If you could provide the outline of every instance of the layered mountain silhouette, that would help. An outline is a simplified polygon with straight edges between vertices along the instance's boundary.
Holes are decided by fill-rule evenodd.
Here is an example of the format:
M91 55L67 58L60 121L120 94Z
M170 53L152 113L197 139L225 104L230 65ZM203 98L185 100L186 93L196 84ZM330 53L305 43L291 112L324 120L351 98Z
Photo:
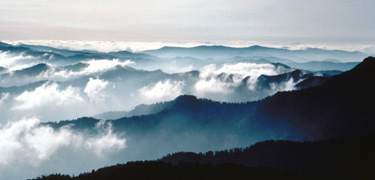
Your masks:
M159 158L168 153L184 151L201 152L213 150L204 154L188 153L179 153L162 158L161 161L172 164L161 163L156 166L171 168L180 168L180 161L187 161L191 163L211 163L210 168L219 168L223 162L237 164L234 169L262 167L278 168L320 179L342 179L369 178L374 168L373 144L375 129L375 84L373 80L375 76L375 57L368 57L351 70L331 77L324 75L318 78L303 71L298 70L275 76L261 76L258 83L271 84L280 80L300 78L301 82L296 82L301 90L279 92L274 95L261 100L243 103L230 103L201 99L191 95L180 96L174 100L151 105L142 105L125 114L125 117L104 121L94 118L85 117L80 119L45 123L40 125L48 125L56 129L69 126L72 130L92 134L98 133L96 129L98 124L111 127L113 133L125 135L127 148L118 155L119 160L134 159L143 160ZM132 168L130 164L111 167L114 171L119 177L126 177L117 168L127 167L121 171ZM246 146L256 144L246 149L236 149L225 151L211 152L214 151ZM216 77L225 81L230 81L230 75L222 75ZM95 172L80 176L87 178L100 176ZM150 168L147 163L140 163L139 167L146 166ZM111 72L100 77L112 77ZM306 140L312 140L317 142L301 142ZM287 140L300 141L293 142ZM206 166L197 164L196 166Z
M372 132L375 125L374 116L375 118L375 102L373 101L375 98L374 92L375 88L375 84L372 80L375 75L373 70L375 69L375 59L372 57L368 57L361 63L350 71L332 77L322 86L310 88L298 91L288 92L281 92L260 102L254 117L256 119L262 119L268 121L281 122L285 122L291 125L297 130L303 131L308 138L315 139L348 135L358 135Z
M356 135L371 132L375 122L370 120L375 115L372 110L375 106L374 102L372 101L375 97L373 93L375 86L371 79L375 76L372 69L375 69L375 58L369 57L353 69L340 75L334 76L328 80L323 77L317 77L301 82L299 86L311 86L304 84L308 81L313 81L309 84L317 84L321 86L306 89L298 91L284 92L280 92L273 96L265 99L261 101L252 103L257 108L253 112L250 108L246 107L248 110L247 114L249 119L260 120L264 122L283 122L289 124L296 130L300 130L306 133L306 137L316 139L346 135ZM194 107L185 107L180 109L189 110ZM287 75L280 75L272 78L276 79ZM294 71L291 75L301 73L298 71ZM185 97L182 97L175 100L178 102ZM196 100L199 106L201 100ZM238 105L240 107L246 105Z
M371 80L374 75L375 61L373 57L369 57L353 69L347 72L332 77L323 85L296 91L280 92L275 95L259 101L243 103L229 103L217 102L205 99L199 99L194 96L185 95L169 102L160 103L149 106L143 105L129 113L137 116L127 117L106 121L106 124L111 124L115 133L125 133L125 137L129 137L127 150L129 154L134 151L138 151L143 148L154 147L154 151L145 155L137 152L137 158L141 159L154 158L168 152L184 151L189 150L197 152L207 150L227 149L237 147L243 147L261 141L272 139L294 140L298 141L307 140L318 140L346 136L357 136L374 132L375 127L374 118L374 85ZM73 124L72 128L79 131L90 131L95 134L95 126L100 120L92 118L81 118L77 120L46 123L57 129L65 125Z
M122 51L110 53L106 53L95 51L90 51L84 50L80 51L64 49L55 48L47 46L33 45L19 44L21 45L12 45L4 43L1 43L0 47L0 51L9 53L15 55L32 56L41 60L45 60L51 63L62 65L74 64L80 61L95 59L113 59L117 58L122 59L127 59L140 60L150 58L156 58L149 55L138 53L134 53L126 51Z
M328 61L310 61L312 62L298 63L296 62L284 63L290 66L295 68L309 70L313 71L328 70L336 70L345 71L351 69L360 63L358 62L348 62L344 63Z
M181 117L185 117L184 122L192 121L190 125L183 128L203 126L207 129L211 128L217 130L217 124L236 124L233 117L237 113L245 119L249 117L270 123L281 121L292 127L288 131L295 135L297 131L307 139L327 139L342 136L350 136L341 138L328 140L321 140L314 142L264 141L244 149L239 148L230 150L203 153L177 153L163 157L160 161L173 164L171 165L155 162L136 162L137 170L152 171L156 168L161 172L172 172L166 169L190 168L197 167L201 170L206 168L208 162L212 168L222 167L224 163L243 165L247 167L267 167L284 169L313 178L324 179L366 179L372 176L375 158L373 154L374 147L374 121L374 85L371 80L374 76L375 58L369 57L352 70L331 78L323 85L298 91L286 92L280 92L273 96L257 102L241 104L220 103L207 100L199 99L193 96L182 96L170 102L156 104L149 107L143 105L142 107L149 110L159 106L156 111L150 110L153 114L120 119L111 121L115 127L127 128L135 133L137 131L143 133L156 127L163 125L159 123L170 118L169 124L180 123L181 119L172 116L177 114ZM119 165L102 169L81 175L76 178L123 177L127 177L129 169L135 170L132 162L125 165ZM76 121L64 121L53 125L60 125L74 123L78 129L96 125L96 119L84 118ZM234 166L236 170L243 169L239 165L226 165L227 170ZM260 171L247 169L253 175ZM43 178L53 178L59 175L52 175ZM177 134L183 129L178 129L173 133ZM193 171L201 176L203 172ZM140 177L138 174L131 177ZM60 175L68 179L68 176ZM230 125L225 127L231 129ZM150 168L150 163L154 165ZM160 167L164 167L161 171ZM158 173L155 177L159 177Z
M309 48L302 50L290 50L282 48L274 48L258 46L254 46L242 48L237 48L222 46L198 46L189 48L175 47L165 47L155 50L149 50L141 52L118 51L114 52L102 52L91 50L71 50L38 45L27 45L25 44L13 45L0 42L0 52L5 52L12 56L19 56L26 57L30 59L36 60L36 64L43 63L48 63L61 66L76 64L81 61L85 61L95 59L118 59L122 61L129 60L136 62L132 67L150 70L161 69L168 72L176 72L176 69L187 69L183 71L188 71L194 69L199 69L208 64L219 64L245 62L254 63L282 63L297 69L301 69L313 71L328 70L336 70L345 71L350 69L360 62L347 62L350 61L358 61L369 55L359 52L354 52L335 50L328 50L313 48Z
M359 52L350 52L338 50L326 50L315 48L309 48L302 50L291 50L279 48L275 48L265 47L256 45L248 47L241 48L237 48L222 46L198 46L189 48L179 47L164 47L160 49L143 51L143 53L149 54L163 58L167 57L168 58L178 56L186 57L187 56L204 59L209 58L222 58L224 57L229 58L237 56L248 57L260 56L265 57L275 57L287 59L291 59L293 61L302 62L318 60L331 59L351 60L365 57L363 53Z

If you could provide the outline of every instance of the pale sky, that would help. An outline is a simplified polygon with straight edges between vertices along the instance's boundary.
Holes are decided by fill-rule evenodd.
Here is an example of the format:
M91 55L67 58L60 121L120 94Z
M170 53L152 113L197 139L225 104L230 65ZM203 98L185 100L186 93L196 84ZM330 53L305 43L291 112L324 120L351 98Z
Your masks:
M366 42L371 43L375 42L375 0L232 0L137 0L40 0L0 0L0 40L50 40L54 39L65 40L134 41L199 42L222 41L293 41L297 42L312 41L355 42Z

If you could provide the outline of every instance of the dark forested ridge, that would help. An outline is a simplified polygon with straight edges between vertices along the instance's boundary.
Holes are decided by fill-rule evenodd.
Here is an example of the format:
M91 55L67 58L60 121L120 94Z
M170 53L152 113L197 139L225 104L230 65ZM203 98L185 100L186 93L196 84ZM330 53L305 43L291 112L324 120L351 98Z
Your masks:
M375 169L375 134L356 137L348 137L336 139L310 142L275 141L271 140L257 143L249 147L243 149L239 148L229 150L212 152L200 153L184 152L176 153L164 157L160 160L167 163L177 164L181 162L198 163L209 163L214 164L231 163L244 165L248 167L270 167L283 169L321 179L367 179L372 176Z
M375 134L356 137L347 137L329 140L322 140L314 142L275 141L271 140L258 143L247 148L237 148L229 150L219 151L211 151L204 153L181 152L166 156L157 161L133 162L126 163L94 170L90 173L84 173L74 177L66 175L55 174L47 176L42 176L32 180L100 180L109 179L113 180L122 179L229 179L338 179L368 179L372 176L375 169Z
M146 180L153 179L174 180L178 179L183 180L227 180L246 179L269 180L276 180L285 179L292 180L313 179L283 170L268 168L251 168L240 165L230 164L210 165L212 164L199 164L181 163L177 165L173 165L157 161L146 161L144 162L129 162L125 164L120 164L113 166L102 168L95 171L94 170L90 173L85 173L75 177L71 177L67 175L55 174L47 176L42 176L31 180L122 180L126 179L133 180Z
M324 85L305 89L299 91L285 92L280 92L275 95L260 101L254 117L256 119L261 119L266 121L285 122L297 130L293 132L304 131L306 139L317 139L333 137L357 135L374 132L375 124L375 83L374 79L375 75L375 57L368 57L360 64L351 70L335 76L329 79Z

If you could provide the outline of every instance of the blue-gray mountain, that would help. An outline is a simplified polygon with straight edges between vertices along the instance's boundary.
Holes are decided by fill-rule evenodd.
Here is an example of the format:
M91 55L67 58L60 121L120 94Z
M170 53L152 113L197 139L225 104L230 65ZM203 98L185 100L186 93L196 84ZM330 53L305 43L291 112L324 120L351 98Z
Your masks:
M237 48L222 46L199 46L190 48L172 47L165 47L155 50L151 50L135 53L127 51L110 52L106 53L102 52L84 50L80 51L74 50L60 49L46 46L28 45L23 44L17 45L13 45L2 43L0 45L0 52L6 52L11 55L16 56L21 56L40 60L39 63L48 63L58 65L65 65L74 64L81 61L85 61L95 59L119 59L122 61L129 59L136 62L132 67L150 70L161 69L167 72L177 72L176 69L186 69L184 70L198 69L208 64L218 64L243 62L260 63L282 63L297 69L303 69L312 71L327 70L336 70L345 71L350 69L359 63L358 62L369 55L358 51L353 52L338 50L328 50L313 48L309 48L302 50L291 50L280 48L273 48L258 46L252 46L244 48Z
M181 161L218 164L229 163L241 164L250 167L269 167L285 169L315 178L324 179L351 179L361 177L365 179L371 175L375 166L373 162L375 158L372 153L374 149L375 117L375 98L374 94L375 86L372 80L374 76L375 58L369 57L350 71L331 77L323 85L290 92L280 92L275 95L259 101L243 103L222 103L187 95L179 97L172 101L147 106L143 104L130 113L141 115L107 121L103 124L112 125L114 132L123 132L128 139L128 147L118 156L120 161L125 156L129 155L139 160L146 159L155 159L158 154L165 154L169 152L184 151L200 152L205 149L216 150L235 146L244 147L255 142L271 139L298 140L317 140L317 142L264 141L245 149L235 149L227 151L208 152L204 154L186 153L179 153L162 158L161 161L177 164ZM99 120L92 118L80 118L80 119L47 124L57 129L63 126L71 124L76 131L85 131L95 134L95 127ZM83 177L99 178L97 173L93 173ZM115 172L120 176L125 174ZM339 138L335 140L326 139Z
M375 127L374 96L375 85L371 80L374 76L375 58L369 57L353 69L342 74L334 76L322 85L297 91L282 92L260 101L241 103L227 103L217 102L205 99L198 99L193 96L181 96L172 101L149 106L138 107L137 112L130 112L141 116L126 117L105 122L112 125L115 132L125 132L125 137L129 137L127 155L134 151L138 159L154 158L168 152L183 151L196 151L224 149L235 147L243 147L249 144L268 139L305 140L315 140L346 136L355 136L374 132ZM82 118L74 121L61 121L57 123L47 123L55 128L70 124L77 130L81 131L85 129L95 134L94 127L99 120L92 118ZM142 154L142 148L153 147L153 151ZM139 112L143 108L149 115Z

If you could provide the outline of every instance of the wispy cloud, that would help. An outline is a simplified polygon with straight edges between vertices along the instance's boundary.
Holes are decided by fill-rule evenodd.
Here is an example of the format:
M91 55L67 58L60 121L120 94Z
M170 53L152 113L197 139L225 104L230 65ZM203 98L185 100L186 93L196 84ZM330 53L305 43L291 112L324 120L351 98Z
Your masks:
M122 62L120 60L116 59L111 60L105 59L92 59L94 60L84 61L80 62L88 65L79 71L74 71L63 69L58 68L54 68L50 69L43 73L38 76L37 78L42 79L59 80L63 80L75 78L85 75L96 75L103 72L113 69L118 66L124 67L129 65L134 64L134 62L129 60Z
M21 163L20 165L28 164L34 166L39 166L43 161L47 161L53 154L58 152L58 150L62 148L69 149L70 153L77 153L76 151L82 151L91 152L97 155L98 157L103 156L107 153L125 148L126 140L113 133L110 126L106 128L102 127L99 127L99 135L91 137L74 131L68 126L63 127L58 130L56 130L48 126L40 124L40 121L36 118L27 118L14 122L9 122L3 126L0 126L0 169L5 167L8 164Z
M4 52L0 51L0 66L6 68L7 68L8 72L9 72L22 69L35 65L39 61L37 57L31 56L29 55L25 55L22 53L18 55L14 55L9 52Z
M249 77L247 81L245 82L248 86L249 90L255 90L257 80L260 75L275 75L283 73L290 71L291 70L281 67L276 67L275 65L269 64L242 63L241 63L235 64L225 64L221 67L217 68L215 64L208 65L202 68L200 75L200 80L196 83L194 87L197 94L202 95L209 93L220 93L225 94L232 93L234 89L238 87L246 77Z
M169 80L160 81L155 84L145 86L138 90L139 93L142 98L149 102L153 102L169 100L173 99L182 94L182 90L184 87L185 83L182 81L174 81L167 79Z
M99 79L89 78L89 80L85 87L84 91L88 96L92 102L98 103L102 101L105 97L106 96L104 92L103 91L107 88L110 83L107 81Z
M47 107L56 107L68 105L84 101L80 94L79 89L69 86L65 89L59 89L58 83L52 82L48 82L32 91L26 91L14 98L16 105L11 109L16 110L32 110L36 108Z

